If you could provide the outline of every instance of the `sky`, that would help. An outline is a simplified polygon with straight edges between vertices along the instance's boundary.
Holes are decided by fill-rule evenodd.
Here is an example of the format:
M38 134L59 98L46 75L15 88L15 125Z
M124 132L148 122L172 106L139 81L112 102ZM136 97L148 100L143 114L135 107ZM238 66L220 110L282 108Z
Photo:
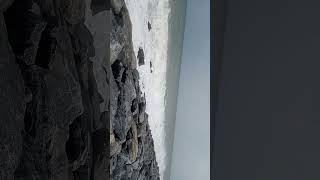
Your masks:
M183 50L180 74L178 99L175 130L171 171L171 180L193 180L197 179L206 180L210 180L210 93L210 0L188 0L186 15L186 23L185 28Z

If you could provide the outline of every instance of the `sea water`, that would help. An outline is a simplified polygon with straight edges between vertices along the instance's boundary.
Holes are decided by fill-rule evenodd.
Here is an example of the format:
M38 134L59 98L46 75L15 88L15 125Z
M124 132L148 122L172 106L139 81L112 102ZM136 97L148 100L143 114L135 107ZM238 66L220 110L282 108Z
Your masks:
M179 86L180 70L182 54L183 42L185 23L186 12L187 0L171 0L169 6L171 10L169 16L168 48L167 53L166 85L165 110L165 119L166 131L165 135L166 147L168 153L166 161L168 165L165 171L163 176L165 180L170 180L170 174L173 146L174 133L176 116L178 91Z

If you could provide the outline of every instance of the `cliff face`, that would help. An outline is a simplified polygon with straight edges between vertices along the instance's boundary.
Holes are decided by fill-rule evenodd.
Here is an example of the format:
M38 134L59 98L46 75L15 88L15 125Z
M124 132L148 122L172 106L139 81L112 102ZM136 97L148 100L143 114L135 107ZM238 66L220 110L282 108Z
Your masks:
M90 179L101 180L110 179L157 179L159 175L153 147L153 143L147 120L148 116L145 112L145 100L139 89L139 74L135 68L135 59L131 43L131 23L123 1L112 1L113 8L111 14L108 10L108 2L99 0L15 0L0 0L0 141L0 180L8 180L55 180L75 180ZM111 37L108 30L108 23L112 23Z
M128 11L124 2L119 0L111 0L112 10L111 19L112 23L111 42L111 64L112 76L110 76L111 95L110 104L111 115L110 146L110 169L111 179L125 179L142 180L146 179L155 180L159 179L159 169L156 161L153 142L148 122L148 115L145 111L146 103L145 97L140 90L139 83L139 74L136 68L136 58L133 49L131 35L131 22L129 16Z
M0 84L1 98L0 171L0 179L42 180L51 179L64 180L75 179L108 179L108 157L109 143L107 126L108 116L108 111L99 107L105 101L99 93L95 74L98 64L95 60L97 56L92 34L84 23L87 19L86 10L95 7L95 13L107 10L106 3L98 3L78 0L32 0L14 1L0 0L0 45L1 79Z

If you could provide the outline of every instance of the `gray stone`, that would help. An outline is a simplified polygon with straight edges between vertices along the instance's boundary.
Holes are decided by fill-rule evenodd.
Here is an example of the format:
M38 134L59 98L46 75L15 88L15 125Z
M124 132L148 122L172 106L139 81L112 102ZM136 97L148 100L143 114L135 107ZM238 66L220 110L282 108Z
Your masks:
M61 10L64 17L67 22L74 25L75 24L77 24L84 20L85 12L85 8L86 8L84 0L62 0L60 1L61 5Z
M144 65L145 64L144 59L144 52L142 48L139 48L137 57L139 60L139 66Z
M114 10L115 14L119 14L121 10L124 5L124 0L111 0L111 5Z
M108 6L110 6L108 1L104 0L91 0L91 8L93 15L97 15L96 14L101 12L104 11L108 10L110 7Z

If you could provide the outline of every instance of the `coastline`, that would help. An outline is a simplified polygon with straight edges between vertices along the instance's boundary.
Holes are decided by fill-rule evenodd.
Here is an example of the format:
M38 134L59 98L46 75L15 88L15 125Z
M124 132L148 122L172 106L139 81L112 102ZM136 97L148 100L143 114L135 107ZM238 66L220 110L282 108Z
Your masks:
M132 40L132 23L125 1L113 1L112 5L113 9L111 17L112 22L111 41L111 65L110 69L112 74L109 78L111 94L110 103L111 124L110 137L110 169L111 179L142 179L159 180L159 167L156 159L156 155L154 149L154 143L148 120L148 113L145 111L147 106L145 97L141 91L140 82L140 74L137 69Z
M172 150L173 146L175 119L177 100L182 49L184 29L185 5L186 1L156 1L152 0L144 1L126 0L130 17L132 21L132 26L133 30L132 37L135 55L137 57L139 48L144 49L144 65L139 66L137 62L137 68L141 76L140 86L143 93L145 93L147 105L146 111L149 115L150 125L151 130L154 141L155 150L161 178L165 180L169 179L170 175ZM149 22L152 27L151 31L146 28ZM152 69L148 66L152 63Z
M141 66L137 65L137 69L140 74L140 82L141 91L145 94L147 106L146 107L146 111L149 115L150 128L154 141L157 162L158 162L161 180L165 169L168 165L166 161L167 159L167 152L165 142L165 100L166 80L167 52L168 26L167 22L169 13L168 2L166 1L146 0L148 1L132 0L127 0L126 2L132 22L132 37L135 55L137 57L139 48L142 48L144 52L144 60L145 64ZM147 27L147 22L150 22L152 27L149 31ZM152 64L152 73L149 65L150 61Z

